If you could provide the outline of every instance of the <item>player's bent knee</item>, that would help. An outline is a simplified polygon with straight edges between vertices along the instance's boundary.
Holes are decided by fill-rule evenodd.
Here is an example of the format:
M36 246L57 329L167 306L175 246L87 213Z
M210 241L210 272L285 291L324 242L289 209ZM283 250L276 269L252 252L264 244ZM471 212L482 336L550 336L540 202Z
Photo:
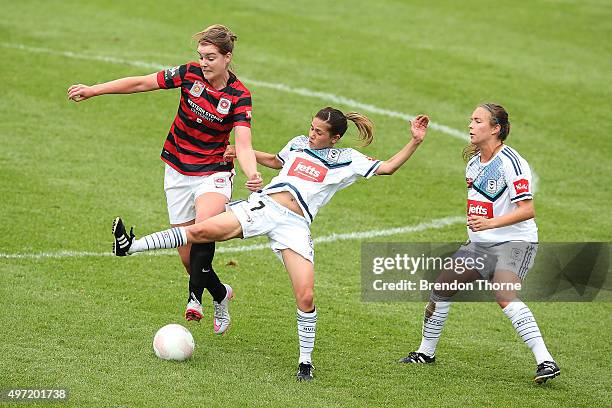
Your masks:
M311 289L300 291L300 292L296 294L296 302L300 310L305 311L311 311L314 307L314 291Z

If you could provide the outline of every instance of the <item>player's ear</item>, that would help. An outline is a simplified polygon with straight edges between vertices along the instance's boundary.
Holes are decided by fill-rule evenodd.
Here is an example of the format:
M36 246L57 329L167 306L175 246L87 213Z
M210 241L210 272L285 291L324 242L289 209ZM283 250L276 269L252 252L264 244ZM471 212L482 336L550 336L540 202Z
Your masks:
M232 58L232 54L233 53L229 52L225 54L224 57L226 64L229 64L231 62Z
M337 135L333 135L331 138L331 143L334 144L336 144L340 139L341 137L338 133Z

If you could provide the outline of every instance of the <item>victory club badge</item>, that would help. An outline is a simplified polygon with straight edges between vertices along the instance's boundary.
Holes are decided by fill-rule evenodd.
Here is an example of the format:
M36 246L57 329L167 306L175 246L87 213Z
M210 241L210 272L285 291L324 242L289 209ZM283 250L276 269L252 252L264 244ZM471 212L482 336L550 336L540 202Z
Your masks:
M194 96L195 97L200 97L204 89L204 85L203 83L199 81L195 81L193 85L190 90L190 94Z
M231 101L229 99L225 98L221 98L216 108L219 113L223 114L227 114L229 113L229 109L231 105Z

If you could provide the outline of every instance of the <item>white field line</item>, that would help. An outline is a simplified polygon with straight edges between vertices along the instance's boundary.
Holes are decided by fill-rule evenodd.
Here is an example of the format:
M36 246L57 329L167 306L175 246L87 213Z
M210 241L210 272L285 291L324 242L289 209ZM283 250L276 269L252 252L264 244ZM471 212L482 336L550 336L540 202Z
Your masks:
M420 232L432 229L440 229L452 225L460 223L465 223L465 216L452 216L425 222L419 224L380 230L373 230L339 234L332 234L314 239L315 244L329 243L333 242L351 240L358 240L402 234ZM113 256L111 252L61 251L55 252L29 253L18 253L12 254L4 253L0 253L0 259L33 259L66 258L99 257ZM254 244L256 245L237 246L233 247L229 246L221 246L215 250L218 253L235 253L246 252L264 249L270 247L266 244ZM146 252L136 255L147 255L151 256L168 255L176 255L176 250L162 250Z
M322 99L330 102L343 104L357 108L368 112L401 119L406 121L414 119L413 115L385 109L369 104L360 102L349 98L329 93L315 91L304 88L294 87L280 83L274 83L252 79L241 76L241 80L263 88L267 88L308 97ZM155 70L159 71L169 66L157 63L134 60L127 60L109 56L91 55L66 51L60 51L46 48L32 47L20 44L6 43L1 43L0 46L36 53L42 53L76 59L90 60L131 66ZM430 127L448 135L467 141L468 137L466 133L450 127L432 122Z
M276 90L324 100L328 102L338 103L357 108L363 111L390 117L397 118L407 121L413 119L415 115L385 109L349 98L329 93L321 92L299 87L293 87L280 83L274 83L247 78L241 76L242 81L262 87ZM134 60L127 60L109 56L83 54L69 51L62 51L45 48L27 46L22 44L8 43L0 43L0 46L30 52L61 56L68 58L90 60L116 64L132 66L155 70L161 70L169 66L157 63ZM466 142L469 140L467 133L435 122L430 122L429 126L433 129L450 136ZM536 192L539 179L532 166L532 175L533 191Z

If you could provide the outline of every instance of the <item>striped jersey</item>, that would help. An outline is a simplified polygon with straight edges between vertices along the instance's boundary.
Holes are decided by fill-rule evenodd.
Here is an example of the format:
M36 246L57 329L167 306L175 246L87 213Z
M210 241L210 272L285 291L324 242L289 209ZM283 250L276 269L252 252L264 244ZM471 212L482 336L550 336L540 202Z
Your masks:
M466 179L468 191L467 204L467 216L476 215L488 218L498 217L514 211L517 207L517 201L533 199L532 184L532 175L528 163L513 149L505 145L488 163L481 162L479 153L468 162L466 168ZM475 232L468 229L468 234L470 241L495 243L511 241L538 242L537 226L533 218L508 226Z
M302 135L294 138L277 154L277 158L284 164L280 172L264 189L263 194L269 194L284 191L291 193L297 201L307 221L311 223L321 207L327 203L336 192L353 184L359 176L369 178L373 176L381 162L367 157L355 149L349 148L336 148L314 149L310 148L308 137Z
M226 88L215 90L204 77L199 64L192 62L186 64L163 70L157 73L157 82L161 89L181 88L181 95L178 110L163 147L161 159L180 173L192 176L206 175L221 171L230 171L233 167L233 162L224 162L223 155L228 144L231 130L236 126L250 127L252 105L250 92L231 71Z

